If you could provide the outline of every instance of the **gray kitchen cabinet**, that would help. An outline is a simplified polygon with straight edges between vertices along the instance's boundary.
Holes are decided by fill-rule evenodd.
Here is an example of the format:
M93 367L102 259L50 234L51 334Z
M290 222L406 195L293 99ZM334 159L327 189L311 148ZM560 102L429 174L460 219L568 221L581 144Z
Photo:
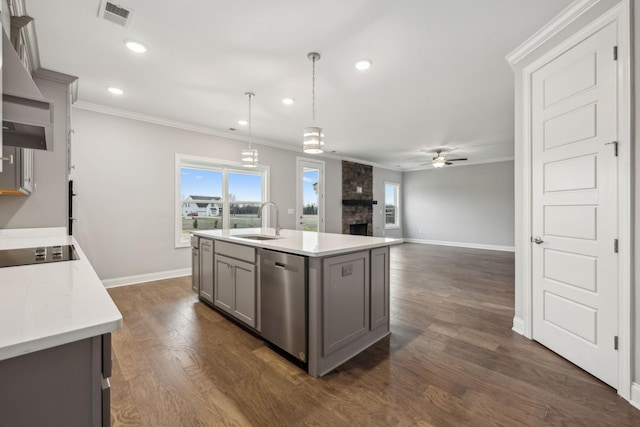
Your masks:
M234 261L235 297L234 316L242 321L252 327L256 327L256 282L255 265L240 261Z
M256 328L256 282L255 265L247 262L231 258L227 256L216 253L215 258L215 268L216 272L215 281L215 296L214 305L223 310L250 326Z
M370 289L371 295L370 318L370 329L373 330L380 327L386 327L389 323L389 297L390 293L389 284L389 247L371 249L371 284Z
M269 243L269 239L261 240L258 247L246 237L239 243L242 235L238 235L238 243L231 239L237 236L225 231L197 232L196 236L215 240L215 258L214 303L210 304L216 310L250 327L267 341L306 363L307 372L316 377L324 375L379 341L390 335L390 245L397 243L391 239L367 238L372 244L364 245L341 235L318 233L319 240L312 255L305 255L307 235L303 231L283 230L281 237L271 238L277 242ZM299 263L292 261L299 258Z
M111 334L105 334L34 352L0 361L0 426L94 427L101 426L106 427L110 426L110 389L109 378L111 374Z
M214 303L214 280L215 276L214 255L214 244L213 240L205 239L201 238L199 246L200 276L200 284L199 293L200 297L211 303Z
M328 355L367 334L370 329L370 317L369 254L368 250L345 255L332 257L324 259L323 264L324 293L322 305L323 315L323 354Z
M200 291L200 252L199 248L192 248L192 291L199 295Z
M3 157L8 160L3 161L3 170L0 174L0 194L9 195L28 195L32 193L34 188L33 181L33 150L8 146L4 146L3 153Z
M216 254L215 259L215 269L216 273L215 280L215 293L214 305L231 314L233 313L234 303L234 289L235 285L234 276L234 269L233 260L224 256Z

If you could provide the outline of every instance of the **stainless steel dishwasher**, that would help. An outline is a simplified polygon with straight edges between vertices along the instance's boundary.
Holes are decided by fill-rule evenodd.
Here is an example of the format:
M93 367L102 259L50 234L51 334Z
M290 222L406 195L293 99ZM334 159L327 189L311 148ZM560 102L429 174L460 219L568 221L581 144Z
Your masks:
M306 261L305 257L263 249L259 249L260 256L261 316L261 333L264 338L301 361L307 362L307 296Z

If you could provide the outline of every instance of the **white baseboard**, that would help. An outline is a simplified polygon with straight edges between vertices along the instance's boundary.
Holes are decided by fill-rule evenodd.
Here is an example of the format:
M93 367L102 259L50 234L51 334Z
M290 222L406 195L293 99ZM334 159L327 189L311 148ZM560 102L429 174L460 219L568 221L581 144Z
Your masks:
M123 286L147 282L191 275L191 268L187 268L183 269L180 269L146 274L122 277L118 278L101 280L106 289L107 288Z
M521 335L524 335L524 323L522 319L514 316L512 330L517 333Z
M511 252L515 252L515 246L508 246L490 245L470 243L443 241L409 238L404 237L404 242L435 245L447 246L468 248Z
M638 409L640 409L640 384L635 382L633 382L631 388L631 399L629 402L631 405Z

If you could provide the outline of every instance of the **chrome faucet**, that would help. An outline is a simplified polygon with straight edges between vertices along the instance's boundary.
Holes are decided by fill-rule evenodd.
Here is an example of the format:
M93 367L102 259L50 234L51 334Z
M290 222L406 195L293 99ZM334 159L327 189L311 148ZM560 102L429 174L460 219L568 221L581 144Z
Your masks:
M276 211L276 235L279 236L280 234L281 226L280 228L279 217L279 211L278 207L274 202L270 201L266 202L265 202L259 207L257 215L258 218L261 218L263 208L268 205L272 205L275 207Z

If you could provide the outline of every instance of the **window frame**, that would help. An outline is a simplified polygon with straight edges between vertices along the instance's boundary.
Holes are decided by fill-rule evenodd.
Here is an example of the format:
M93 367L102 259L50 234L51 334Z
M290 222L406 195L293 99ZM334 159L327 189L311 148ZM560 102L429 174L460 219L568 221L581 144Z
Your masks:
M401 227L400 220L400 191L401 185L398 183L384 181L384 200L383 221L384 229L398 229ZM395 222L387 224L386 218L387 220L387 215L386 211L387 207L387 189L388 185L394 187L394 195L395 217Z
M222 198L218 203L223 206L221 213L223 222L222 229L229 229L230 221L230 203L252 203L257 201L229 201L228 177L229 173L234 173L260 175L262 183L261 194L262 199L259 203L263 203L269 200L269 174L270 170L269 166L258 165L258 167L249 169L242 166L241 162L181 154L175 154L175 176L174 183L175 187L174 198L175 211L174 216L175 248L190 247L190 238L183 235L182 230L182 214L181 175L182 168L197 168L222 172ZM262 227L269 223L269 211L265 209L265 213L262 218Z

